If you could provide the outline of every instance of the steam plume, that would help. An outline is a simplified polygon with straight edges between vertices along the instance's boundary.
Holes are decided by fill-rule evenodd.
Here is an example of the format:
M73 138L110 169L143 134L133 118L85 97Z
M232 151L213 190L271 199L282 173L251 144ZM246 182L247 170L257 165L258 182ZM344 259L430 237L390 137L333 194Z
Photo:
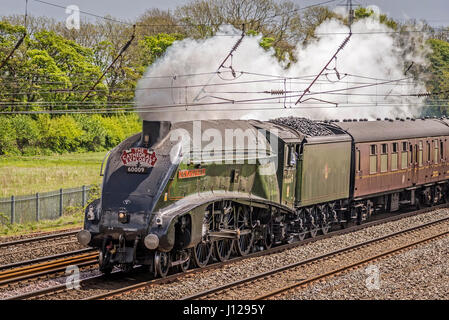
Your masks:
M136 92L136 104L141 117L146 120L164 120L175 121L214 119L254 119L265 120L276 117L292 115L324 120L329 119L419 116L423 98L400 96L405 94L425 91L424 84L410 79L399 81L410 76L403 73L412 62L420 64L426 63L426 47L415 44L414 48L424 47L404 53L404 46L400 47L390 29L372 17L356 21L352 27L353 34L349 42L310 90L313 94L306 95L303 99L313 98L318 100L311 100L295 105L298 98L331 57L347 36L349 28L336 19L324 21L316 30L317 39L295 49L297 63L292 63L287 70L273 56L273 51L267 51L260 47L261 36L247 36L225 65L235 70L235 79L230 68L222 68L219 75L213 74L240 36L240 31L224 26L216 36L203 40L186 39L175 43L169 48L163 57L150 66L138 84ZM267 92L287 90L286 94L272 95ZM396 81L378 85L390 79L399 79ZM355 89L350 88L365 85L371 86ZM267 98L271 100L253 100Z

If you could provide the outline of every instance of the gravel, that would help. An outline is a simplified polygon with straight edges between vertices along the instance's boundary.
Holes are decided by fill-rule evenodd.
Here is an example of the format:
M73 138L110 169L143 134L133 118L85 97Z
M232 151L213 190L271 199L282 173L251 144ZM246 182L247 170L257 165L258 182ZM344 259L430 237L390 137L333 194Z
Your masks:
M70 236L65 236L60 238L56 238L38 241L0 248L0 265L4 265L48 256L86 248L77 241L75 234Z
M347 299L353 300L358 299L388 299L392 300L403 299L417 299L424 300L449 298L449 238L445 237L419 246L413 249L404 252L378 261L373 264L337 276L327 280L323 283L317 283L300 290L281 296L282 299ZM377 270L380 276L376 277Z
M340 254L336 256L334 255L329 258L317 260L315 262L303 265L276 273L267 277L253 281L223 292L218 292L211 296L205 298L224 299L253 299L274 290L280 289L295 283L304 279L310 279L319 275L346 267L351 264L359 262L362 259L369 258L388 251L426 238L440 233L449 230L449 223L446 222L423 229L404 234L379 242L360 247Z
M280 266L296 262L358 243L363 242L369 239L380 237L395 232L449 216L449 209L440 209L435 211L371 227L352 233L333 237L314 242L279 253L273 254L267 256L251 258L227 265L217 269L208 270L202 273L190 275L188 277L180 276L180 281L169 284L151 286L129 293L118 296L114 299L178 299L198 292L234 281L245 278L250 275L268 271Z
M24 239L28 239L52 234L65 233L63 232L77 231L81 229L79 227L75 228L71 227L73 228L69 228L52 231L45 231L32 233L28 233L20 235L8 236L0 236L0 243L2 243L20 240Z
M41 279L31 279L27 282L12 283L4 287L0 287L0 299L4 299L15 296L27 293L36 291L66 283L67 277L64 273L58 273L47 276L49 278ZM91 277L101 275L100 271L98 271L98 265L80 268L79 278L80 280Z

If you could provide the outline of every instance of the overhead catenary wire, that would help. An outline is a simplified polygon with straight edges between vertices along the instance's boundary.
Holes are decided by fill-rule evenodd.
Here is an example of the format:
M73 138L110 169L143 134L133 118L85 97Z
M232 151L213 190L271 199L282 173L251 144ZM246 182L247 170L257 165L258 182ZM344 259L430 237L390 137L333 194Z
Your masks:
M30 111L1 111L0 114L10 115L19 114L102 114L125 113L159 113L163 111L147 109L138 111L132 108L122 109L113 108L111 109L94 109L72 110L52 110ZM383 108L422 108L424 104L384 104L372 103L368 104L360 103L343 104L338 106L329 106L329 103L315 103L311 102L309 106L302 106L301 109L309 110L314 109L335 109L358 108L371 108L375 107L380 109ZM201 110L205 112L236 111L264 111L285 110L284 106L280 106L267 108L258 107L242 108L237 108L230 110L229 108ZM178 110L171 110L171 112L197 112L200 110L185 110L183 105L178 105ZM447 104L435 104L428 107L447 107ZM239 105L250 105L255 103L242 103ZM271 105L278 105L280 104L271 103Z
M142 90L158 90L181 89L190 88L224 86L231 85L235 85L257 83L264 83L262 82L270 83L276 80L263 79L265 80L253 80L224 83L194 84L190 85L170 86L150 87L146 87L136 88L135 91ZM405 78L395 79L377 79L378 81L383 80L382 82L369 83L365 83L359 86L340 89L338 90L351 90L360 88L373 86L384 85L396 82L404 81L412 79L410 76ZM61 93L73 93L74 91L70 89L54 89L54 90L38 92L42 94ZM77 93L83 93L89 90L78 90ZM28 92L23 92L21 93L16 95L25 95L30 93ZM122 89L126 92L132 92L128 89ZM117 87L116 91L120 91L121 89ZM100 89L95 91L101 92ZM108 91L108 89L104 89L104 91ZM298 90L294 91L298 93ZM324 91L320 93L325 93Z
M107 89L102 89L94 90L97 94L104 91L105 92L117 91L118 92L130 92L135 91L134 89L120 88L111 88ZM48 93L79 93L84 92L81 90L59 89L51 90L47 92ZM139 88L136 90L160 90L164 89L185 88L188 86L166 86L168 87L144 88ZM331 94L340 95L344 94L346 95L350 95L350 93L338 93L326 92L314 93L309 91L310 94ZM217 86L237 84L240 82L236 82L232 83L220 84L222 83L210 84L210 85ZM279 75L280 76L274 76L280 79L296 79L292 77L292 78ZM66 104L72 106L76 106L76 102L73 103L69 102L61 102L61 104ZM234 103L233 99L229 99L221 97L213 97L219 99L226 99L228 103L232 101ZM42 94L46 93L45 91L37 91L36 94ZM173 75L168 76L154 76L157 77L173 77ZM307 90L304 90L302 97L307 93ZM317 76L319 77L315 80L318 84L320 75ZM428 93L419 93L420 96L425 95ZM268 80L259 80L253 82L268 81ZM368 86L375 85L379 85L374 83L372 84L367 84ZM36 1L45 3L45 1L34 0ZM85 98L89 95L90 90L87 90L88 93ZM296 92L301 92L299 91L290 91L291 93ZM345 90L352 90L350 87ZM19 95L19 93L11 93L13 94ZM238 93L236 92L228 92L231 93ZM190 85L188 87L195 87ZM334 2L332 1L325 1L328 2ZM397 81L403 81L401 80L394 80ZM216 74L220 74L217 71ZM287 93L286 89L284 93ZM103 102L99 102L100 105ZM239 103L244 103L242 102L236 102ZM201 84L200 86L205 86ZM383 84L387 85L388 83ZM209 86L207 83L206 86ZM84 102L84 98L83 100L82 102ZM104 77L104 72L103 75Z
M129 47L135 37L135 24L133 27L133 32L131 37L127 42L120 50L119 52L115 58L108 66L103 72L102 74L95 83L89 90L83 98L82 101L86 100L89 95L101 81L108 71L122 55Z
M17 42L14 47L2 62L0 62L0 69L1 69L5 66L8 61L13 55L17 49L18 49L25 39L27 35L26 29L27 23L27 12L28 0L26 0L26 5L24 19L24 23L25 27L24 32L22 36Z
M256 98L248 99L234 100L219 102L192 103L176 104L167 105L159 106L148 105L140 106L136 106L135 109L138 110L144 109L149 107L155 110L161 108L173 107L182 106L186 107L202 106L206 106L220 104L227 104L231 103L234 104L239 103L264 101L273 100L279 99L279 97L267 97L263 98ZM332 92L336 92L357 89L375 86L379 84L372 84L368 85L362 85L354 87L339 89L330 90L318 92L308 92L306 96L312 96ZM285 98L292 98L301 96L305 96L303 91L301 94L297 94L288 96L285 96ZM401 79L392 80L386 81L383 83L394 82Z
M89 11L79 10L79 12L85 15L125 25L131 26L136 25L136 27L203 27L208 26L213 27L219 25L235 26L235 24L229 23L184 23L162 24L155 24L135 23L122 20L108 15L104 16ZM339 0L329 0L327 1L320 2L288 11L285 13L290 13L302 11L308 9L315 7L323 6ZM414 32L429 32L424 30L418 30L414 31L399 31L383 32L384 31L375 32L377 31L360 33L361 32L353 32L353 34L387 33ZM65 10L66 6L56 4L51 2L40 0L32 0L38 3L59 8ZM436 30L449 31L446 27L431 27ZM347 34L345 33L320 33L323 34ZM270 16L269 18L273 18L279 16L279 14Z

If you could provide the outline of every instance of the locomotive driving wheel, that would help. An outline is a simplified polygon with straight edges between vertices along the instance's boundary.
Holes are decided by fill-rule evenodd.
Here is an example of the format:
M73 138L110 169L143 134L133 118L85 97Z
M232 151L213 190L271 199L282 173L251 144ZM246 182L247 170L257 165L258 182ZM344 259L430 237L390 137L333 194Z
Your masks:
M250 211L246 206L238 206L236 215L237 219L237 227L240 233L239 238L235 243L236 250L239 255L244 256L248 254L251 250L253 246L254 236L252 231Z
M305 226L305 217L306 213L304 209L300 209L299 213L298 222L299 227L298 228L298 235L297 237L299 241L300 241L304 240L308 232L307 228Z
M191 260L191 257L190 250L184 249L185 250L178 251L176 254L176 260L186 260L185 262L180 264L177 266L179 271L181 272L185 272L189 269Z
M234 242L234 240L230 239L223 239L215 241L214 242L214 246L217 259L221 262L223 262L229 260L230 256L231 255Z
M274 240L273 242L272 224L272 221L271 221L265 226L264 231L264 233L263 246L266 250L271 248L273 244Z
M321 208L321 213L320 211L321 217L320 224L321 230L323 234L327 234L331 228L331 223L330 218L331 220L331 214L330 216L331 208L330 210L329 206L326 205Z
M227 261L230 257L232 250L234 246L234 240L227 238L224 238L214 241L214 246L215 252L217 259L221 262ZM234 213L235 207L233 207L230 201L225 201L223 204L222 214L221 214L218 227L219 230L234 230Z
M170 254L165 252L157 251L155 254L154 259L155 265L155 269L157 273L161 277L165 277L168 273L170 266Z
M208 263L212 254L212 243L210 242L199 242L192 250L192 254L194 262L197 267L201 268L205 267Z
M316 217L316 209L312 207L312 208L305 209L308 215L307 218L308 222L307 224L309 229L310 235L312 238L316 237L317 234L319 230L319 228L316 223L317 218Z

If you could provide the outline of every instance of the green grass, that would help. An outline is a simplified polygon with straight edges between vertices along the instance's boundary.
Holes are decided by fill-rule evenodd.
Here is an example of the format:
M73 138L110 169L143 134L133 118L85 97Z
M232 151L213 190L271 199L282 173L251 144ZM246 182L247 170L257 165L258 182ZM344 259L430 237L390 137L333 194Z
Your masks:
M20 224L18 223L11 224L7 215L0 213L0 236L13 236L44 231L53 231L76 228L82 228L84 219L85 207L79 206L75 207L65 207L63 214L60 218L52 220L43 220L36 222L32 222ZM88 203L100 197L100 190L97 186L91 189L89 198L87 202Z
M65 212L63 216L57 219L53 220L42 220L38 222L32 222L24 224L20 224L0 223L0 236L12 236L30 233L45 231L55 231L59 230L75 228L75 227L82 228L84 216L84 210L81 208L74 208L71 210L67 210L70 212Z
M101 183L101 178L99 175L101 164L106 152L96 152L92 153L72 153L68 154L45 156L0 156L0 197L9 197L12 195L24 195L57 190L61 188L69 188Z

